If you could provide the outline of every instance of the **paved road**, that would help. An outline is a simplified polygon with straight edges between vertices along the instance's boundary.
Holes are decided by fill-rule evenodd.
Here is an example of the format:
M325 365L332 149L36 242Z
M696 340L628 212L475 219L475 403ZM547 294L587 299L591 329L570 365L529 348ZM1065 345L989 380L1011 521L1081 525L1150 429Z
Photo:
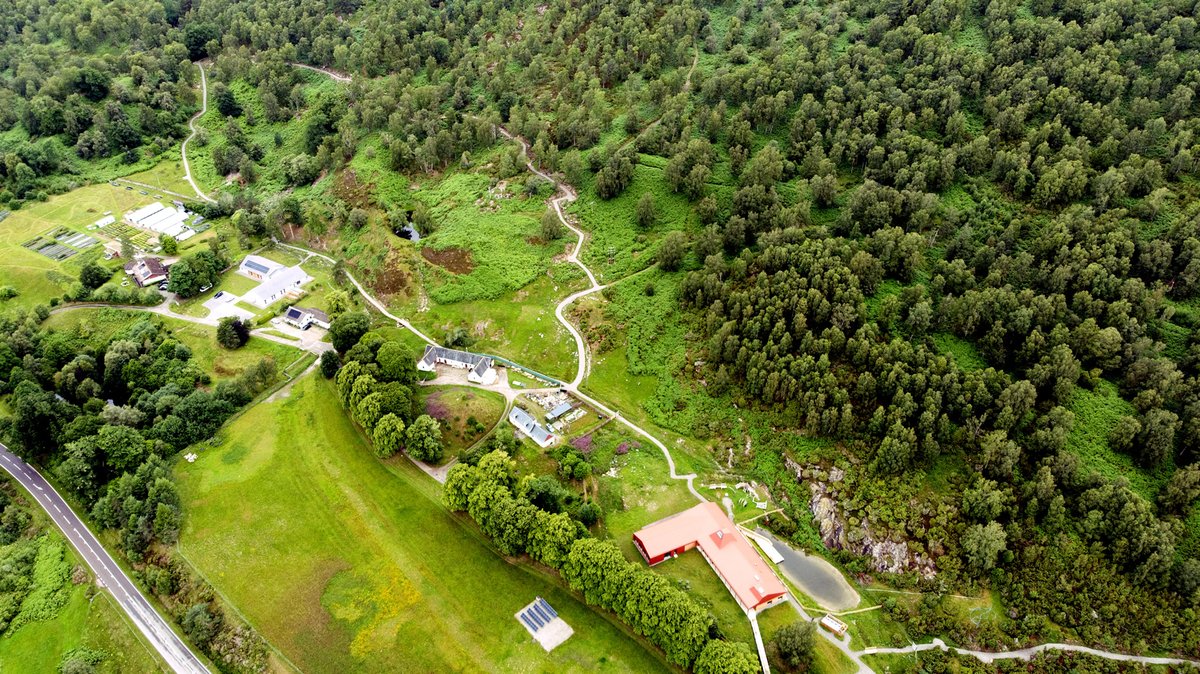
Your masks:
M50 484L35 469L0 444L0 465L18 481L46 511L55 523L92 570L99 584L109 590L118 603L171 669L181 674L207 674L209 670L157 612L125 574L86 526Z

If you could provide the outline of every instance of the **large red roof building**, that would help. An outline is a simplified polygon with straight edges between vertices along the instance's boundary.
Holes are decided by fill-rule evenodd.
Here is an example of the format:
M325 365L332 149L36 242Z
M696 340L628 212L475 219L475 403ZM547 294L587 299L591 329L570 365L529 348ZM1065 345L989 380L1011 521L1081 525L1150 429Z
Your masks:
M635 545L651 567L694 548L698 549L740 604L746 610L762 610L784 599L788 590L744 536L734 525L718 504L706 502L651 524L632 535Z

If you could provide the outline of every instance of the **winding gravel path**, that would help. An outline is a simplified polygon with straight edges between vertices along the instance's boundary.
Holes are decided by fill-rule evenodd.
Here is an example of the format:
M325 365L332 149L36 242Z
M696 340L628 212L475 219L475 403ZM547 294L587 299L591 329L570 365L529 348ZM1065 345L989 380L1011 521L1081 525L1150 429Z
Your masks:
M501 135L519 143L529 171L555 185L557 194L550 202L562 224L578 237L567 259L581 268L589 279L590 287L567 297L556 306L555 315L574 338L578 355L577 371L573 381L563 387L602 413L615 419L659 448L667 461L671 478L686 481L689 491L700 501L707 501L694 487L695 474L679 474L669 448L657 438L597 400L578 389L590 371L590 359L586 343L581 333L565 316L565 309L576 300L603 290L608 284L600 284L593 273L578 257L588 235L568 220L563 211L563 205L575 201L577 194L573 188L538 169L533 163L528 151L528 143L503 127L497 127ZM874 647L858 650L851 648L849 635L840 639L822 629L818 629L819 634L834 645L854 663L859 673L874 672L861 658L866 655L911 653L936 649L949 650L976 658L987 664L1002 659L1029 659L1038 653L1049 650L1081 652L1106 659L1144 664L1200 666L1200 661L1167 657L1140 656L1104 651L1084 646L1057 643L1040 645L1012 651L988 652L949 647L940 638L926 644L915 644L907 648L890 648ZM383 314L430 344L437 344L405 320L390 313L383 304L370 295L350 273L345 273L365 299ZM292 65L323 73L338 81L351 82L351 77L296 62ZM329 256L276 241L281 246L333 261ZM788 601L803 619L813 620L800 605L789 597ZM698 50L684 84L685 91L690 87L692 74L698 60ZM752 627L757 621L751 616ZM761 637L757 640L761 649Z
M216 203L216 200L210 197L201 190L195 181L190 170L190 165L187 155L187 146L197 133L196 121L207 112L207 87L206 76L203 65L197 61L196 65L200 72L202 93L202 109L190 118L188 123L191 133L183 142L181 148L181 155L185 173L185 178L192 187L198 198L210 203Z

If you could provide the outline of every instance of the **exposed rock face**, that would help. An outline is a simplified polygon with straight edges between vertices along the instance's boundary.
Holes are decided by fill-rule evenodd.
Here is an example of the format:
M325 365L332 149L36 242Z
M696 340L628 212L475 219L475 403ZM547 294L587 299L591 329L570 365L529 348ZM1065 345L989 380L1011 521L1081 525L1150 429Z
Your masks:
M906 542L883 537L872 531L868 519L856 525L848 525L845 517L839 510L837 500L838 483L844 479L844 470L834 467L823 480L817 478L818 467L803 467L789 458L785 460L787 467L801 483L807 483L812 493L809 508L818 526L824 544L831 549L845 550L870 559L875 570L879 572L898 573L915 570L928 579L935 576L937 571L933 560L924 555L911 553Z

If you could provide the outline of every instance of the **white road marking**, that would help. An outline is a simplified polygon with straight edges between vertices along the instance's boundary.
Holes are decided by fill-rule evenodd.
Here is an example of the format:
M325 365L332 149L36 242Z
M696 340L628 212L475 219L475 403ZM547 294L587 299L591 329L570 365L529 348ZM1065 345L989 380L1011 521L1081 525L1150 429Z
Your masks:
M181 674L208 674L209 670L175 633L128 579L87 528L49 483L44 480L39 473L9 453L6 447L0 444L0 460L7 471L33 495L36 502L43 507L92 570L98 586L109 590L116 601L164 660L170 669Z

